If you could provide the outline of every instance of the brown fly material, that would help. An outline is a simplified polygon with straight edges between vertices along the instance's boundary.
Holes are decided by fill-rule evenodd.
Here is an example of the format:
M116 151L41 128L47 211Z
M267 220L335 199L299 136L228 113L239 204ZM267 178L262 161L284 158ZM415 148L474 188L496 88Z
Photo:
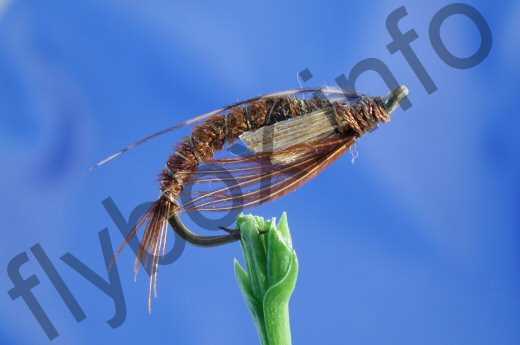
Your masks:
M390 120L390 113L408 92L402 87L386 98L347 94L337 89L321 89L291 90L247 100L198 117L157 133L131 145L98 164L102 165L140 144L156 136L192 122L203 120L177 147L160 175L160 187L162 194L128 236L126 242L136 236L140 227L145 229L135 268L136 273L141 265L148 265L151 269L149 304L156 289L158 261L166 246L168 221L182 212L207 211L226 211L254 206L277 199L293 191L321 173L324 169L350 149L356 140L379 125ZM248 147L250 155L216 157L217 153L240 139ZM198 186L202 189L187 198L181 198L181 194L188 187ZM182 232L178 225L174 230Z

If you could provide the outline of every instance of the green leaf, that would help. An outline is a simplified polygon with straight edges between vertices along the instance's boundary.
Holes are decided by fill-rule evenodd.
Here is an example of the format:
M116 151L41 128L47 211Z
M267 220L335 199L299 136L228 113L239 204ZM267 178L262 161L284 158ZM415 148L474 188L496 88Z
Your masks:
M288 223L287 214L286 212L283 212L278 223L277 228L278 230L282 235L288 245L288 246L292 248L292 237L290 232Z
M248 269L251 286L255 296L263 296L267 288L266 267L266 258L264 246L262 243L258 229L258 223L254 216L244 216L240 225L241 237L241 242L245 256Z
M286 303L288 303L293 292L295 287L298 275L299 269L299 265L296 253L294 253L285 276L279 281L268 289L264 297L263 303L265 312L266 306L273 308L273 305L280 305Z
M237 259L234 259L234 265L235 275L239 286L245 299L249 309L250 310L257 328L262 344L267 345L265 330L265 326L263 312L263 308L262 301L257 298L254 294L251 288L249 280L249 276L239 263Z
M274 223L271 223L271 228L267 235L267 273L268 285L272 286L278 283L286 274L289 268L293 253L292 249L286 244L280 232L276 230Z

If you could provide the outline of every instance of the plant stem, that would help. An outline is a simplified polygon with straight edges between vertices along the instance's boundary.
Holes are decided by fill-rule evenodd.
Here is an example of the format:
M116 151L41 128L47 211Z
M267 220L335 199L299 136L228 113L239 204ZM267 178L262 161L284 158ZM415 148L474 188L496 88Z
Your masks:
M289 311L289 301L295 286L298 273L298 262L296 254L292 247L292 242L285 212L277 226L273 219L269 222L260 217L249 215L245 216L241 215L237 220L237 224L241 232L241 242L247 267L246 271L235 258L235 272L238 282L255 322L262 345L291 345L291 335Z

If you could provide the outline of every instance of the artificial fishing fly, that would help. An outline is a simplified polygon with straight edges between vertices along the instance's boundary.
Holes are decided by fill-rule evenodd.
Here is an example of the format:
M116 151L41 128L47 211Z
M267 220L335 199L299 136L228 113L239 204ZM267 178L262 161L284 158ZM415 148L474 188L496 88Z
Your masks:
M228 228L226 234L215 236L202 236L190 230L180 219L181 212L210 211L227 211L249 207L274 200L293 191L317 175L351 148L360 137L390 120L390 115L408 94L406 86L400 86L385 97L372 97L351 93L335 88L296 89L255 97L196 117L141 139L98 163L95 167L103 165L119 157L131 149L153 138L191 124L199 123L190 136L184 139L169 158L160 176L161 195L132 230L126 239L127 243L135 236L140 228L146 229L136 261L135 272L141 265L149 264L151 268L150 287L148 302L150 308L152 292L156 287L159 258L166 245L168 223L185 240L200 246L215 246L240 240L240 231ZM236 157L216 158L215 154L239 139L246 145L251 153ZM192 198L181 198L181 194L188 186L208 183L211 188ZM226 181L223 187L215 187L214 182ZM204 179L210 173L213 177ZM149 256L149 262L142 262Z

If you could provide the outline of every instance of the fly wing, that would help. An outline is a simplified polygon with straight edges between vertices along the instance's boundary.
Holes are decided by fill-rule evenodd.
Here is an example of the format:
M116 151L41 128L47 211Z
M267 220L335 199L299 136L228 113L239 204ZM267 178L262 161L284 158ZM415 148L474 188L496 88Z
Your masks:
M200 184L209 185L209 189L194 193L188 197L184 196L183 210L188 212L193 211L222 211L245 208L273 200L293 191L319 173L349 149L354 142L354 138L341 138L331 137L316 142L294 145L285 149L270 153L262 152L246 157L213 161L209 170L202 167L194 178L190 181L191 185ZM282 155L295 155L298 157L288 162L276 158ZM204 178L205 171L215 175L211 178ZM191 186L186 189L192 191Z
M327 108L318 110L300 117L290 119L276 123L272 125L263 127L254 131L246 132L239 137L246 145L249 149L255 153L278 152L282 152L292 146L308 143L317 142L325 138L337 135L337 129L338 125L335 119L334 113L331 108ZM272 156L272 163L290 163L298 160L298 156L291 154L280 154Z

